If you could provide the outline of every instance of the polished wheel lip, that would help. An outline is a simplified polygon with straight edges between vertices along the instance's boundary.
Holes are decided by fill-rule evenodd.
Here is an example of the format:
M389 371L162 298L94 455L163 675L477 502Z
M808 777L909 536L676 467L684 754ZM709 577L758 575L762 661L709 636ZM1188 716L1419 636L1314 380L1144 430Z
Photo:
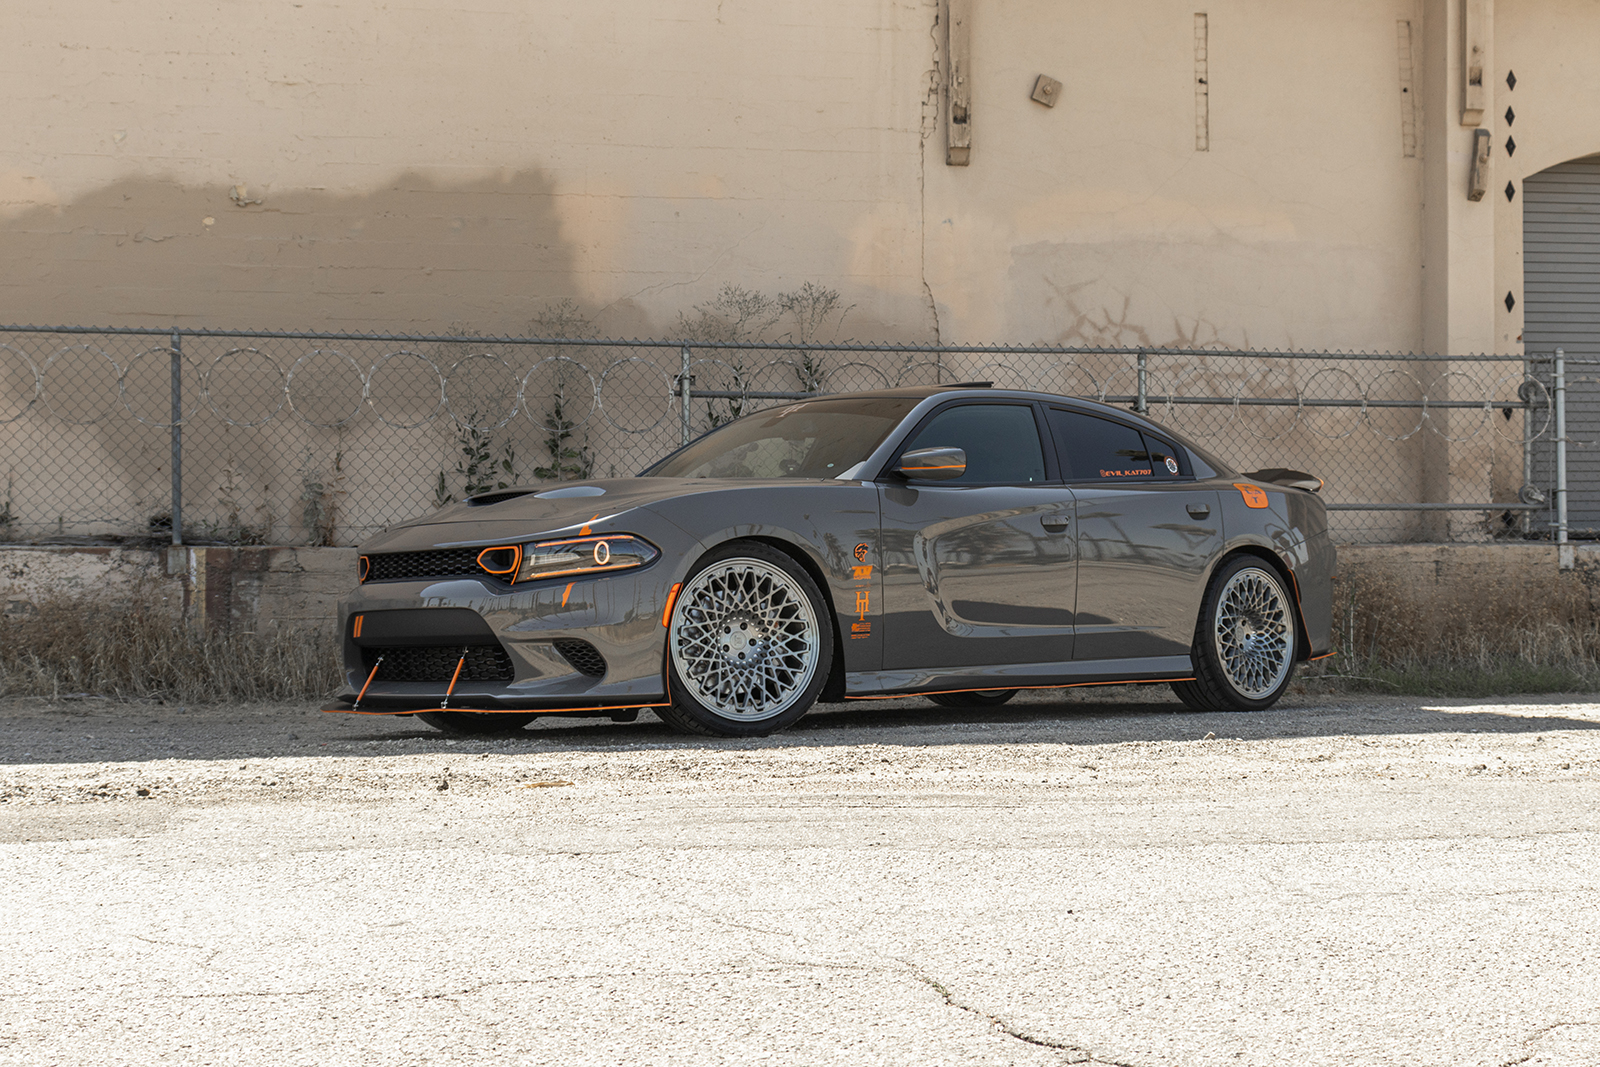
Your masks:
M735 557L715 562L686 583L675 602L669 634L669 648L679 681L699 704L723 718L743 722L759 722L777 718L793 708L815 679L822 637L816 612L799 581L774 564L754 557Z
M1230 686L1247 699L1263 699L1274 693L1286 680L1293 664L1293 617L1281 583L1264 568L1246 567L1229 577L1218 597L1213 620L1213 643L1222 671Z

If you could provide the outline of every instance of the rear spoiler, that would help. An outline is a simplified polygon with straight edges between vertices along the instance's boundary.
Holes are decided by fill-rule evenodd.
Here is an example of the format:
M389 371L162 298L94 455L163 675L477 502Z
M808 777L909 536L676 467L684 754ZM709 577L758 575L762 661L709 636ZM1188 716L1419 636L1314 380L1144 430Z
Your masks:
M1269 468L1251 472L1246 472L1243 476L1258 482L1263 482L1315 492L1319 492L1324 483L1320 478L1305 472L1281 468Z

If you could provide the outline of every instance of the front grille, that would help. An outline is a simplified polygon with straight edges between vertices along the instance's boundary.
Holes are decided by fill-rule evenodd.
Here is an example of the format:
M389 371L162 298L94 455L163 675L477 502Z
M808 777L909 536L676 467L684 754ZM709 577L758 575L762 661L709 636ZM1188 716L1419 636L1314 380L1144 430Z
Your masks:
M553 642L555 648L578 673L597 678L606 674L607 664L603 657L591 644L581 639L558 639Z
M366 581L400 580L470 575L481 576L485 573L478 565L477 561L481 548L464 548L369 555L370 568Z
M379 681L449 685L462 656L462 645L451 646L391 647L368 647L362 649L365 672L370 672L380 656L384 658L374 680ZM514 670L510 657L502 647L497 645L469 645L465 650L467 656L456 684L468 682L508 682L514 679Z

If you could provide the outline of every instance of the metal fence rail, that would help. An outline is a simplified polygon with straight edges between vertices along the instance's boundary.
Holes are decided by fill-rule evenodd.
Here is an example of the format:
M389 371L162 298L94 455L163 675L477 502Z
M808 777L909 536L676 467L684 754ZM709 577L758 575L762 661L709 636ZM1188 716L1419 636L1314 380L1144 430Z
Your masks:
M1339 540L1485 540L1557 529L1558 487L1535 483L1541 449L1561 451L1553 364L1513 357L1444 357L1219 350L740 343L297 332L0 327L0 537L16 540L147 538L183 542L345 544L460 495L513 483L629 475L721 421L789 398L852 390L977 380L1083 396L1145 412L1241 469L1291 466L1321 475Z

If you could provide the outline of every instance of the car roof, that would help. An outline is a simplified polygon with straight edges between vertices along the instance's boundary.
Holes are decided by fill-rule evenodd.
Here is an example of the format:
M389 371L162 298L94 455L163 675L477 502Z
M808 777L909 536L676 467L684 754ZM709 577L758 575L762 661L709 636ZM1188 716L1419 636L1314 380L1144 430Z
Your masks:
M816 395L816 401L853 398L885 398L912 399L920 401L908 416L907 422L919 419L931 409L930 401L952 399L995 399L1024 400L1067 405L1148 429L1184 447L1220 472L1233 469L1207 450L1200 447L1181 432L1127 409L1084 398L1033 390L995 388L987 383L968 382L901 387L888 389ZM880 460L892 450L900 435L892 434L873 454L873 460ZM811 398L793 402L810 402Z
M925 400L936 397L940 399L1017 399L1068 404L1113 415L1132 422L1148 425L1159 431L1170 435L1172 431L1132 411L1085 398L1034 390L995 388L987 383L967 382L959 383L898 387L887 389L824 394L818 394L814 399L818 401L863 398L888 398ZM809 402L812 398L793 402Z

